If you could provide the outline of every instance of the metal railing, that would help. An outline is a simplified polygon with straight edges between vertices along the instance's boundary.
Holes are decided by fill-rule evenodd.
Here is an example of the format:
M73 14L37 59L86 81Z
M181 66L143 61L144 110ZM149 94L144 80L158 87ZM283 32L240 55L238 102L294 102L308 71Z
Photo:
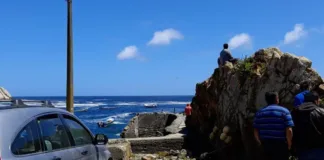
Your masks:
M55 107L52 103L51 101L45 100L31 100L17 99L13 99L11 100L0 100L0 104L3 103L8 104L7 108L8 107ZM34 104L29 104L32 103ZM36 103L38 104L35 104Z

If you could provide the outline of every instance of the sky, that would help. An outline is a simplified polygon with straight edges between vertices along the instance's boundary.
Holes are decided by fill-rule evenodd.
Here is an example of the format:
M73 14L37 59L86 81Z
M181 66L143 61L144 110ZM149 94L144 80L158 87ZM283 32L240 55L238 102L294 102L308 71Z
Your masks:
M144 95L193 95L195 91L195 85L209 77L217 66L217 58L224 42L229 43L233 56L240 58L252 54L259 48L278 47L283 51L306 57L312 60L314 68L322 75L324 74L323 52L324 22L324 0L307 1L301 0L273 0L269 1L251 0L229 0L225 1L207 0L202 1L192 0L166 0L160 1L138 0L97 0L93 1L79 0L73 0L74 75L74 92L76 96ZM4 87L14 96L65 96L66 82L66 0L1 0L0 5L0 86Z

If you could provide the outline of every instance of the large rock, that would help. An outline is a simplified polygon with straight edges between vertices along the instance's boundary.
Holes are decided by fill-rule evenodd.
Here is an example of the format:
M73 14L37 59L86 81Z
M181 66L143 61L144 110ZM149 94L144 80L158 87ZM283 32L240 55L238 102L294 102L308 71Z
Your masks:
M108 149L111 153L113 159L116 160L129 160L129 159L132 154L131 146L129 141L121 139L111 139L113 140L109 140L108 145Z
M323 80L315 70L311 68L312 62L304 57L300 57L287 53L282 53L278 48L267 48L258 51L250 57L246 58L234 65L231 63L227 63L222 67L216 68L212 76L203 82L196 85L196 93L192 100L192 118L187 120L186 126L189 128L188 139L189 146L197 155L214 150L213 154L221 159L262 159L262 155L254 140L252 124L255 112L266 105L264 96L267 91L278 91L281 105L291 109L293 102L293 96L299 92L299 83L305 80L312 80L312 89L318 91L319 94L323 95L324 87Z
M121 134L122 139L123 138L128 138L149 137L155 137L164 136L175 130L172 130L172 128L168 128L167 132L165 127L171 126L169 125L174 124L173 126L177 126L173 123L175 119L177 119L178 115L174 114L164 113L142 113L144 114L139 114L132 118Z
M5 88L1 87L0 88L0 100L10 100L11 99L11 95L10 94Z

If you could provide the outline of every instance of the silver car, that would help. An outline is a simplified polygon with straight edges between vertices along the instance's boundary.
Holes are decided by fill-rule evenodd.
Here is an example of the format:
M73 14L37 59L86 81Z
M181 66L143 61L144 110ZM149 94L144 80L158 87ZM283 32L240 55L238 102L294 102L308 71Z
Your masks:
M74 115L64 110L53 107L50 103L46 102L38 106L28 106L20 100L15 100L14 103L3 105L0 100L1 105L0 110L0 159L3 160L111 160L111 154L106 147L108 139L105 135L101 134L94 136L88 128Z

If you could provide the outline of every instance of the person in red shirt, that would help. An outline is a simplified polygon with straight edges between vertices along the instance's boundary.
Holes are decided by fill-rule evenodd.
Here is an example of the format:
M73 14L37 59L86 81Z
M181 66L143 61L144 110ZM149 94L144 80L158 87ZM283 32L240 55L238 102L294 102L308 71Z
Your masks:
M190 105L191 104L187 104L185 108L185 112L186 116L191 116L191 113L192 109Z

